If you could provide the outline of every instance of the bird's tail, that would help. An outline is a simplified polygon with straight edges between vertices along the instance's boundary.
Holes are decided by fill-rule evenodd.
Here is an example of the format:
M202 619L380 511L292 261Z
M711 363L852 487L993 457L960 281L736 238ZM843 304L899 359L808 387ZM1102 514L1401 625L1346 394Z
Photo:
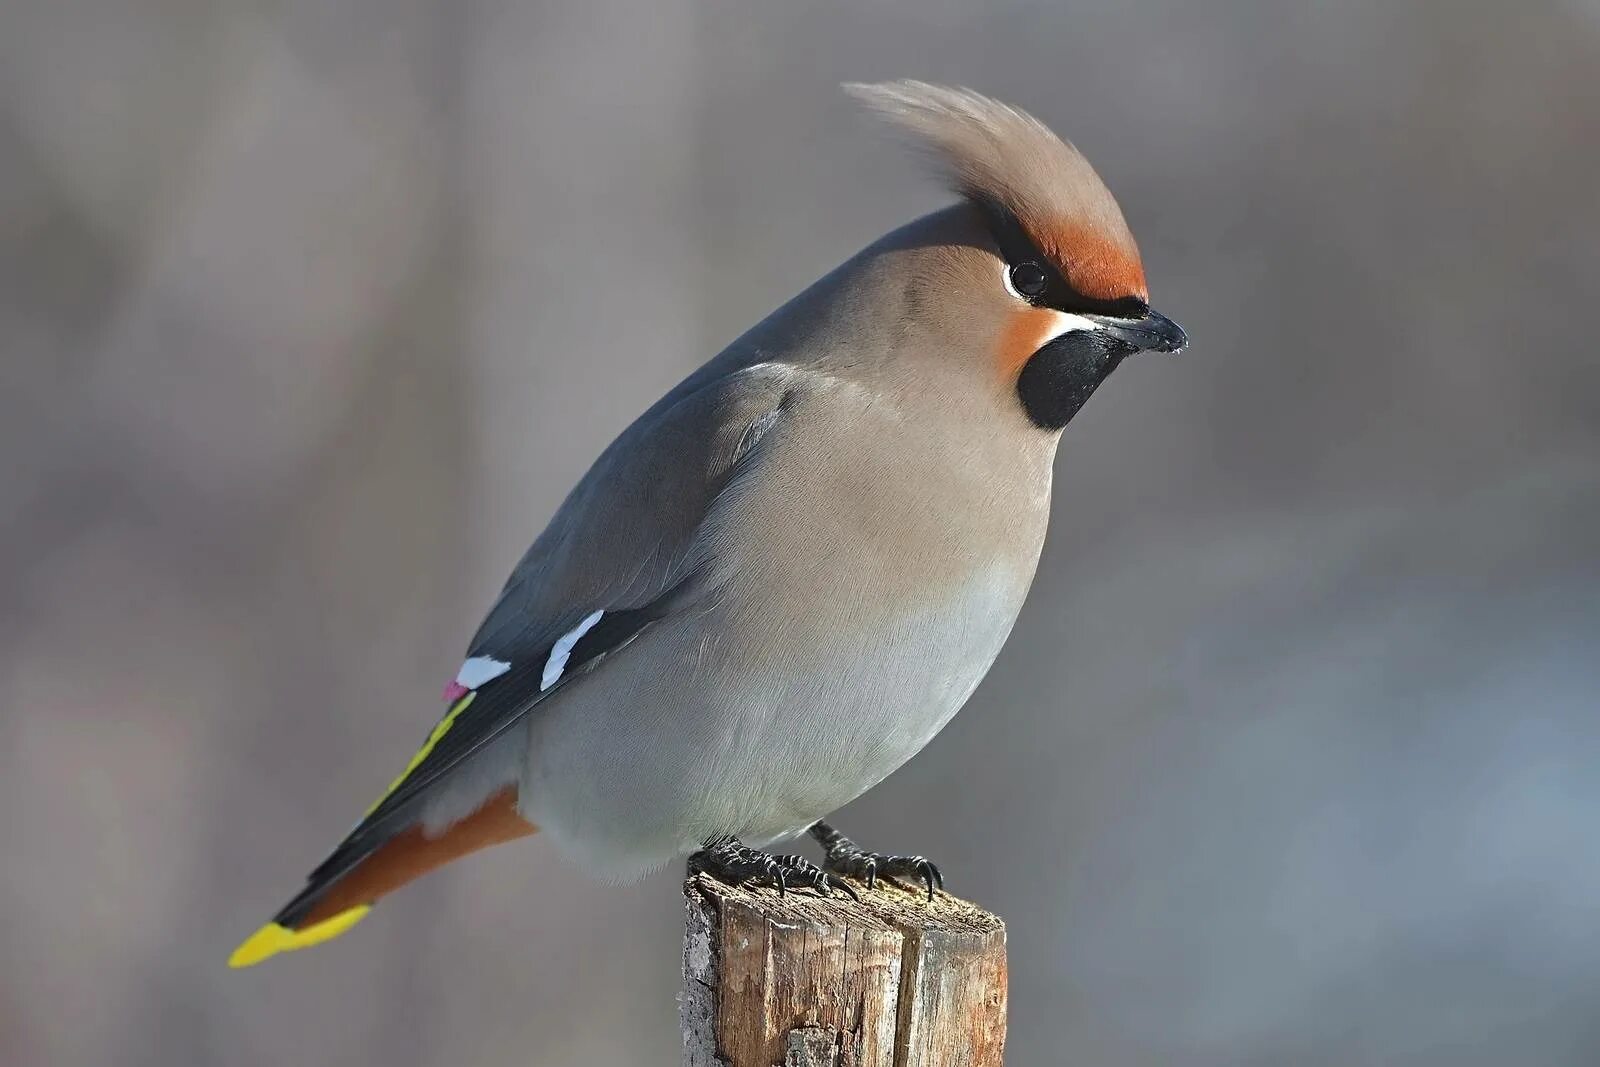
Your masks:
M536 832L537 828L517 812L517 787L509 785L497 791L471 813L432 836L418 819L383 834L364 833L361 826L310 876L304 890L233 952L228 961L230 967L247 967L279 953L308 947L338 936L359 922L377 899L440 866L478 850Z

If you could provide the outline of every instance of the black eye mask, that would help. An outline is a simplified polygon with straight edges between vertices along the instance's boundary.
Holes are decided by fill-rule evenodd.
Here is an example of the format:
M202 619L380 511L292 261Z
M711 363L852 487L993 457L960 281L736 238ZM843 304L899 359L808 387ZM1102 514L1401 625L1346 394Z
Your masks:
M1021 225L1010 212L995 203L984 207L992 234L1011 273L1013 287L1032 305L1080 315L1095 314L1124 319L1139 319L1149 311L1148 305L1140 298L1131 296L1109 301L1092 299L1074 291L1057 268L1030 239ZM1033 280L1042 275L1043 283L1035 289ZM1018 281L1028 281L1025 289Z

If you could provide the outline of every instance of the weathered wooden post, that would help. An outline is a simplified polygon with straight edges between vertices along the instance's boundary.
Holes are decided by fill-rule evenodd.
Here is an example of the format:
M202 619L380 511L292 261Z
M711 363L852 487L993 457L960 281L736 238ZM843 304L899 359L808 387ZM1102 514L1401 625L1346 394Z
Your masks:
M922 893L879 887L854 902L838 894L826 899L796 889L781 898L773 889L735 889L700 872L685 882L688 915L684 954L684 988L680 998L686 1067L1001 1067L1005 1034L1007 979L1004 926L1000 918L942 892L930 903Z

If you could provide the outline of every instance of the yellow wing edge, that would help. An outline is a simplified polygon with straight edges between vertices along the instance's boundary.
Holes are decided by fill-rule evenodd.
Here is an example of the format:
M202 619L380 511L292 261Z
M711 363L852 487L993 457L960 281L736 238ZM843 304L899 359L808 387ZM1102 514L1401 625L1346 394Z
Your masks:
M364 813L363 818L369 816L391 795L396 791L428 756L453 725L458 716L472 703L478 692L473 689L460 698L436 725L423 745L412 758L399 776L395 778L380 796Z

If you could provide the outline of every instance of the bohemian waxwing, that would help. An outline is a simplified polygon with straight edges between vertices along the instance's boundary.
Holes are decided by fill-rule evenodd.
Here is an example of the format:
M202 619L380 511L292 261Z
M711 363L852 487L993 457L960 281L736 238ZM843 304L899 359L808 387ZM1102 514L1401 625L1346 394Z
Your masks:
M925 859L865 852L820 820L886 777L924 746L966 701L1001 649L1031 584L1047 526L1053 458L1063 427L1127 354L1179 351L1185 333L1149 307L1141 258L1116 202L1082 156L1029 114L969 91L907 81L846 87L937 161L962 200L886 235L779 309L659 400L603 452L514 570L445 694L448 709L408 766L277 916L233 953L235 967L336 936L361 918L375 900L437 866L478 849L543 830L568 854L607 878L634 878L681 855L726 879L854 892L838 875L916 877L932 892L940 875ZM808 829L826 849L823 866L756 848Z

